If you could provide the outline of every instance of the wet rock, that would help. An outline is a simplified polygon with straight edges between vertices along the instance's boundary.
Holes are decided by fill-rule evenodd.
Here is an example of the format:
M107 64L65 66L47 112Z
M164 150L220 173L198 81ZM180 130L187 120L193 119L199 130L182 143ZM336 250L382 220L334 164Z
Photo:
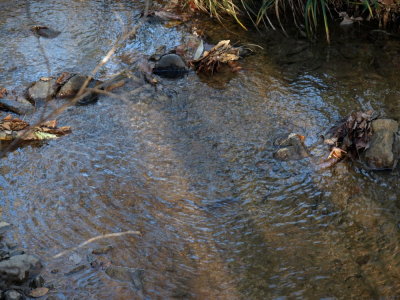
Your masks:
M394 148L395 135L398 130L398 122L388 119L379 119L372 122L372 130L373 134L371 139L370 146L365 152L364 159L368 166L374 169L389 169L394 167L396 158L393 152L394 150L397 151L397 144Z
M29 255L23 254L25 255L20 255L14 256L9 259L0 262L0 278L5 281L10 282L20 282L24 281L28 278L31 273L41 268L41 263L36 257Z
M143 288L142 279L144 270L140 269L130 268L126 267L114 266L109 266L105 271L107 275L113 279L121 281L130 282L132 283L137 290L142 290Z
M278 142L279 147L280 146L284 146L285 147L278 150L274 153L274 157L277 159L285 161L290 160L298 160L309 156L309 154L304 144L302 139L305 138L300 135L293 133L283 140Z
M67 82L63 85L57 94L57 98L71 98L76 96L80 89L88 78L88 76L80 75L75 75L70 77ZM86 96L78 100L76 104L79 105L85 105L96 102L98 99L97 93L91 93ZM95 80L91 80L88 85L88 88L93 88L102 82Z
M31 27L31 31L38 37L48 38L49 39L56 38L61 32L50 28L46 26L38 25L36 25Z
M88 78L88 76L78 75L74 75L64 84L57 94L57 98L67 98L74 97L78 92L84 83Z
M81 105L79 106L92 104L98 101L98 94L96 93L89 93L89 94L82 98L77 101L76 105ZM96 87L99 83L98 81L93 81L89 83L88 88L92 88Z
M82 261L82 257L75 253L74 253L69 257L69 261L76 265L77 265Z
M10 254L9 252L4 250L0 250L0 260L5 260L10 258Z
M4 297L5 300L22 300L23 298L23 296L18 292L14 290L7 290L9 291L5 292Z
M153 73L160 76L168 78L178 78L184 76L187 72L186 65L182 58L179 55L175 54L166 54L165 56L164 54L156 64L153 70Z
M3 221L0 221L0 235L5 233L9 228L10 230L11 224L8 223Z
M34 112L34 108L32 104L30 103L28 104L19 102L19 101L3 99L0 99L0 110L3 110L13 112L20 115L30 114L30 113Z
M58 89L58 85L56 83L56 79L52 78L44 78L46 79L41 79L35 83L29 88L28 87L27 95L29 99L35 103L41 102L51 98L55 95Z

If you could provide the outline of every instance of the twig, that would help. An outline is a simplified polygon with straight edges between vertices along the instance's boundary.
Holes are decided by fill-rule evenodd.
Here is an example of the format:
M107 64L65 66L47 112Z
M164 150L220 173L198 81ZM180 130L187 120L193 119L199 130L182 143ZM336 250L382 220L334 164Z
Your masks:
M53 259L55 259L63 256L67 254L85 246L98 240L114 237L119 237L125 235L130 235L128 234L135 235L140 235L142 234L138 231L124 231L126 232L115 233L111 233L97 236L89 239L75 247L68 249L57 254L53 256Z

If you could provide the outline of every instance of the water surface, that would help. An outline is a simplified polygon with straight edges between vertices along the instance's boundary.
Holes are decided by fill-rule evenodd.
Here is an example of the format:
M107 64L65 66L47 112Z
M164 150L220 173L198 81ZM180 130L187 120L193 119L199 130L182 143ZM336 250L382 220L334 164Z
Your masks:
M260 36L256 33L230 33L208 20L199 24L208 33L209 43L228 38L260 44L264 48L242 62L244 70L228 78L225 74L211 79L191 73L185 78L173 81L162 79L157 90L147 85L141 93L125 101L103 97L95 105L71 108L59 117L59 124L73 126L72 134L39 147L24 147L9 153L0 162L0 198L4 220L15 225L8 237L41 257L45 264L44 278L56 288L49 293L61 299L133 299L137 298L224 299L366 299L398 296L400 292L399 213L398 172L371 172L363 170L356 164L343 163L332 169L319 170L312 159L284 162L273 159L274 140L292 132L303 133L314 157L324 157L326 149L318 145L319 136L333 123L353 110L374 109L391 118L399 120L399 79L393 54L400 52L400 43L391 40L383 49L362 38L356 39L353 32L337 32L338 39L329 47L324 44L310 45L305 41L273 35ZM129 25L137 22L141 4L133 1L51 1L0 1L1 84L11 89L24 86L42 76L68 70L88 73L108 50L122 29L120 20ZM171 49L181 43L183 31L152 23L146 24L135 40L128 41L98 76L106 76L127 66L122 58L140 52L151 54L162 44ZM111 252L96 258L105 264L144 269L142 296L131 283L116 281L106 275L102 267L90 267L91 249L112 245ZM63 32L54 40L38 40L28 31L32 23L42 23ZM58 258L54 256L95 236L131 230L140 231L141 235L126 235L99 240ZM87 266L84 270L71 275L64 275L77 264ZM47 67L43 55L43 49L49 62Z

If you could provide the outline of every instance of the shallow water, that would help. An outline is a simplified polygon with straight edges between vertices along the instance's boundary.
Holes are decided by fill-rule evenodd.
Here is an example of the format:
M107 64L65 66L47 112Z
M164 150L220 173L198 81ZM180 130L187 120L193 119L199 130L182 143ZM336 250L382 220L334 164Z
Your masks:
M176 81L162 80L156 93L150 85L128 102L103 96L96 105L71 108L59 117L59 124L74 126L72 134L39 147L24 147L8 154L0 162L0 192L3 219L15 225L7 238L13 239L45 262L45 279L56 287L49 293L61 299L133 299L137 298L254 299L336 298L341 299L366 299L398 296L400 292L399 214L398 172L368 172L348 163L326 170L319 170L312 159L284 162L273 159L274 140L293 132L303 133L314 157L326 156L326 149L318 145L319 136L333 123L353 110L374 109L389 117L400 120L399 75L390 54L399 53L400 43L391 41L382 49L363 38L356 39L353 32L337 32L338 40L329 47L274 35L260 37L255 33L232 34L210 22L200 22L212 42L227 38L261 44L264 48L242 62L244 70L233 76L199 77L193 73ZM29 11L23 1L1 1L0 36L2 61L0 78L2 85L12 88L26 85L40 77L66 70L88 73L102 57L122 29L114 10L127 23L136 23L141 4L130 1L53 1L30 1ZM177 29L168 29L159 24L147 24L135 40L129 41L99 75L106 76L126 66L122 57L134 55L135 51L154 52L157 47L164 44L170 49L180 43L183 33ZM109 264L143 269L143 291L139 291L129 282L116 281L106 275L103 268ZM40 22L63 32L57 39L39 41L29 33L29 25ZM55 258L59 254L99 235L140 230L141 236L129 234L101 239ZM91 249L107 246L114 247L108 254L97 256L103 267L90 267ZM74 274L64 275L78 265L86 265L85 269ZM40 49L41 44L50 63L48 71Z

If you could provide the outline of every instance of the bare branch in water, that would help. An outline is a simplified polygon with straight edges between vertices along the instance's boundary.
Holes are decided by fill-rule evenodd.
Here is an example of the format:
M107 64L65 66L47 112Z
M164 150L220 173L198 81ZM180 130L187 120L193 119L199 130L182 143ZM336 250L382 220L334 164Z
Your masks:
M126 232L112 233L97 236L89 239L75 247L69 249L59 253L52 257L55 259L63 256L67 254L85 246L96 241L103 239L115 237L118 237L126 235L139 235L140 237L141 233L138 231L124 231Z

